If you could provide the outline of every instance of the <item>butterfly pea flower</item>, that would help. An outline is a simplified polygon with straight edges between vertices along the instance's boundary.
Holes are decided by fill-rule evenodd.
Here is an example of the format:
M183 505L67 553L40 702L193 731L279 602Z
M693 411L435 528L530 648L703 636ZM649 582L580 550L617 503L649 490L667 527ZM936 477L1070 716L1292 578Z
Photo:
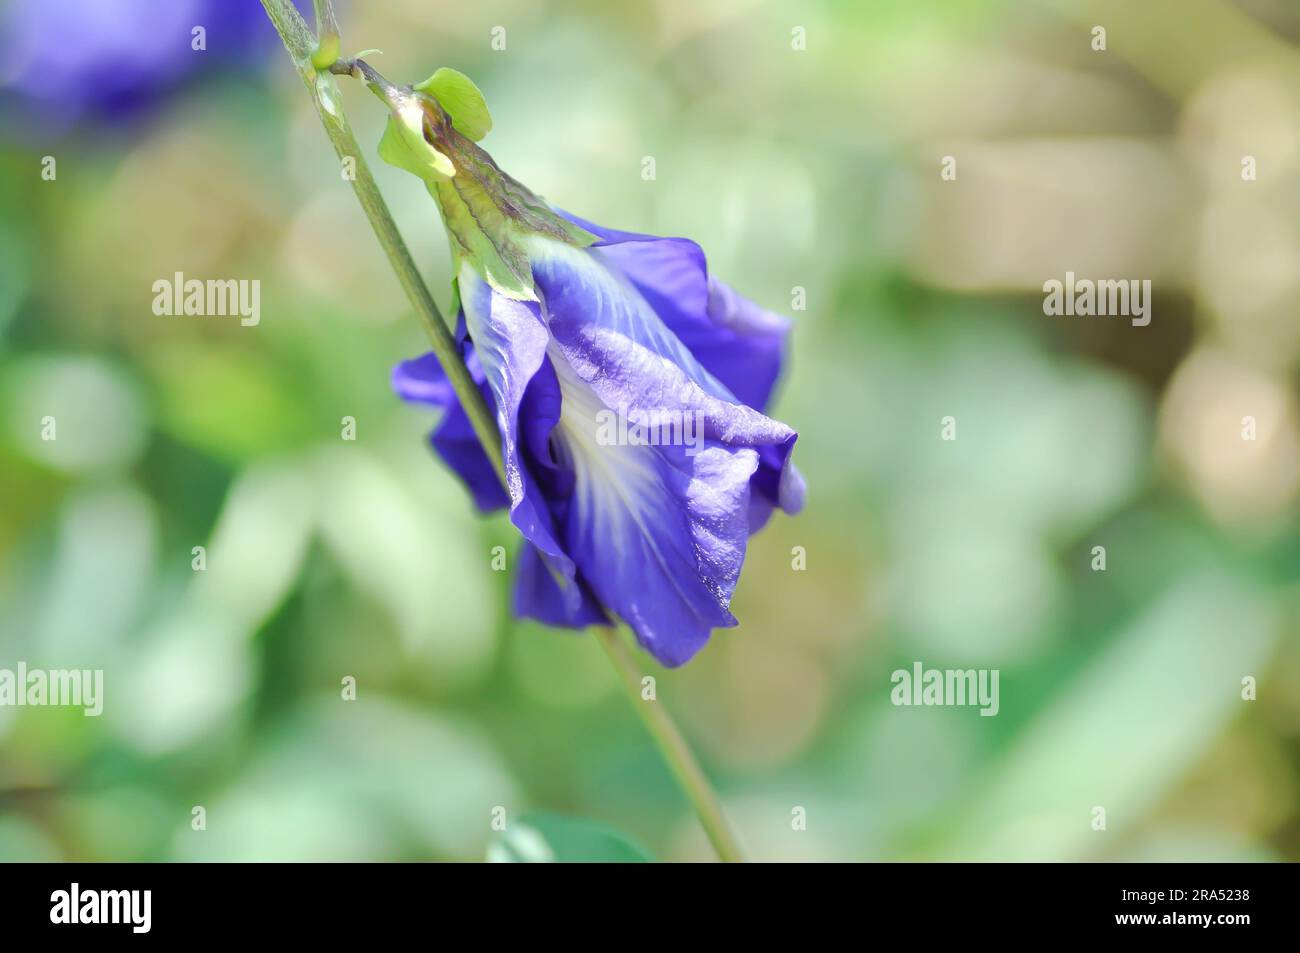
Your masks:
M379 152L385 160L420 176L439 205L453 253L458 345L498 424L505 472L504 487L432 354L402 362L393 373L393 387L402 398L446 410L431 437L432 447L463 481L482 512L506 508L525 542L517 561L512 604L516 615L567 628L624 620L643 647L668 667L685 663L705 644L714 628L738 625L729 608L751 535L778 509L795 514L804 502L804 481L790 460L797 432L764 414L783 361L789 322L755 305L709 273L703 251L694 241L614 230L554 209L500 169L477 143L492 125L478 88L463 75L444 68L419 86L381 92L393 110Z

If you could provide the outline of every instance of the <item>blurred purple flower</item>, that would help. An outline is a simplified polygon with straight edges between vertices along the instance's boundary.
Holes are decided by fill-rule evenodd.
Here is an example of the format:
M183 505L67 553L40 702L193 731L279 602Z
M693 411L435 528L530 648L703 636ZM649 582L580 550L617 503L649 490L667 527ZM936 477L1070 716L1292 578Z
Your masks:
M28 129L62 132L87 116L118 121L144 113L193 75L237 64L278 43L260 4L252 0L11 0L0 6L0 103L8 120ZM204 51L193 49L193 28L204 28ZM311 4L298 0L300 8L309 9Z

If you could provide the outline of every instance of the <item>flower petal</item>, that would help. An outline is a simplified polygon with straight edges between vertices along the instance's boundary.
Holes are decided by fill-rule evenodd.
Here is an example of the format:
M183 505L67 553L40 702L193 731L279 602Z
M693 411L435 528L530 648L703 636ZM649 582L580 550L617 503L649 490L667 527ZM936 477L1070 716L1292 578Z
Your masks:
M576 617L582 602L575 581L576 567L556 538L554 521L536 476L524 462L523 449L526 444L538 445L559 417L559 400L550 392L555 376L544 368L549 337L538 302L515 300L497 292L468 266L462 268L458 282L466 326L492 395L501 437L511 520L529 542L533 544L558 577L570 615ZM521 423L521 409L528 395L528 412Z
M784 361L786 340L790 327L789 320L754 304L708 273L705 253L695 242L681 238L665 238L607 229L563 212L559 213L598 237L599 254L633 283L669 329L688 347L697 360L742 402L762 412L768 404Z
M741 571L749 530L749 482L758 462L757 451L748 447L729 447L712 440L693 447L611 444L601 438L603 403L589 384L579 378L563 358L554 359L563 396L562 418L555 432L564 461L574 471L574 493L561 524L565 546L600 603L615 612L631 626L641 644L666 666L682 665L705 644L713 628L737 625L728 607Z
M510 502L493 467L435 356L431 352L419 358L402 362L394 368L392 379L393 388L403 399L445 409L444 416L429 436L434 449L466 485L477 508L485 513L504 508ZM486 385L481 366L470 349L467 354L467 366L490 405L493 399Z
M761 454L774 466L772 500L794 511L803 501L794 481L782 481L797 434L740 402L689 353L630 282L596 253L540 240L529 251L553 343L550 356L562 396L561 416L555 434L575 477L574 500L563 526L564 545L601 603L629 622L641 643L667 665L682 664L706 642L710 629L737 624L728 607L739 575L750 530L751 480L758 474ZM699 424L699 442L694 446L630 446L600 438L601 414L614 410L625 417L666 412Z
M573 587L581 595L577 607L573 608L541 554L531 543L525 542L518 555L513 594L513 611L516 616L532 618L548 625L573 628L610 624L610 620L581 579Z
M774 447L775 453L764 454L764 468L772 471L760 481L759 491L771 490L773 503L794 514L803 506L803 482L789 460L797 433L742 403L688 351L630 282L595 253L543 239L532 242L531 252L535 279L543 293L549 330L565 359L610 409L626 408L648 411L664 409L702 414L706 437L730 446Z

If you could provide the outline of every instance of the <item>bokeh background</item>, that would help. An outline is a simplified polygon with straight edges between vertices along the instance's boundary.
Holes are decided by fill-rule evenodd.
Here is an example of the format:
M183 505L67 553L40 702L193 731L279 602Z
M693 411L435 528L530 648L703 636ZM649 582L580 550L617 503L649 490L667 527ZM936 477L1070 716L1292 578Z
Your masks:
M692 2L358 0L340 5L344 51L382 48L377 67L408 83L448 64L481 85L497 124L485 144L503 167L555 203L610 226L696 238L719 276L795 320L791 362L775 414L798 429L811 506L754 538L733 609L743 622L673 673L639 657L697 748L757 859L1300 859L1300 535L1300 408L1300 7L1284 0ZM0 20L0 666L103 668L106 711L0 707L0 859L482 859L494 810L543 810L608 822L663 859L709 859L708 846L592 639L509 619L507 574L491 570L491 547L516 543L504 518L480 519L424 442L433 418L389 392L388 370L424 342L283 50L254 0L7 0ZM374 160L383 110L347 80L342 101L429 284L446 304L450 260L435 209L417 181ZM918 660L933 668L1000 668L1001 712L891 706L890 672ZM151 283L180 270L188 277L261 279L262 321L153 315ZM1041 284L1065 275L1153 280L1154 319L1044 317ZM943 416L957 418L957 441L939 439ZM206 26L207 50L191 50L193 25ZM343 676L357 679L357 701L340 699ZM957 158L957 180L940 179L943 156ZM340 439L342 417L356 418L357 440ZM191 830L193 806L206 807L207 830ZM1093 26L1107 28L1107 50L1091 49ZM57 418L57 440L40 439L45 415ZM207 571L191 570L196 545L207 547ZM42 180L42 156L56 157L57 179ZM1257 678L1257 700L1241 699L1243 677Z

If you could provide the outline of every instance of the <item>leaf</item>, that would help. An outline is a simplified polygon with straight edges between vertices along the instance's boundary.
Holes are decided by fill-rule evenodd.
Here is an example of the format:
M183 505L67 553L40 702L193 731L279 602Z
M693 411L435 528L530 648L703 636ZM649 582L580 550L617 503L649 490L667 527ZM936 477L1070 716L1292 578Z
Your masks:
M492 129L492 120L482 93L469 77L453 69L442 67L422 83L416 85L414 89L432 94L451 118L453 126L461 133L473 141L480 141Z
M647 863L653 860L644 848L613 828L600 822L545 813L531 813L511 823L488 845L487 858L488 862L523 863L553 862L570 863Z

